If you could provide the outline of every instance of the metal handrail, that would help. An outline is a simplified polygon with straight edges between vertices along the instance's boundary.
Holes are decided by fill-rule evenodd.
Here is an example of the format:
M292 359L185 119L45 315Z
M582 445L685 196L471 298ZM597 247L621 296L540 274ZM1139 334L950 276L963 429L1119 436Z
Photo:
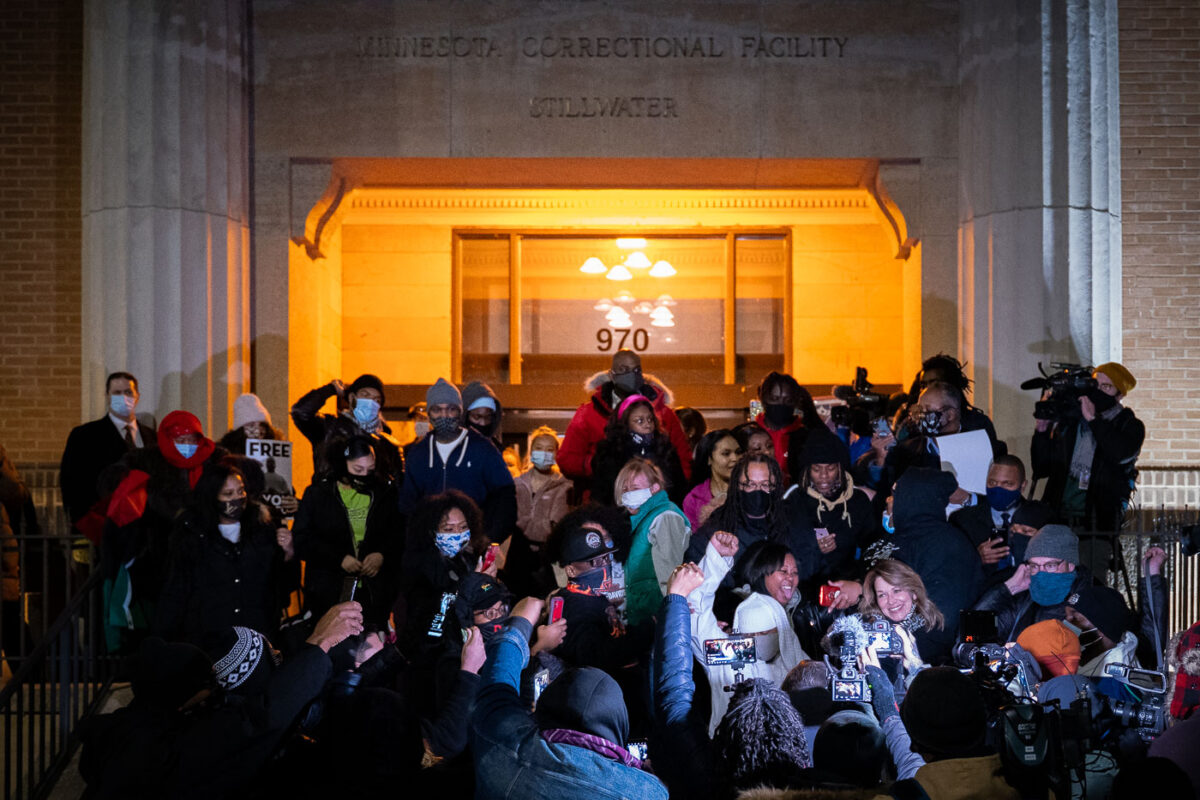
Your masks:
M0 691L0 714L2 718L3 776L0 780L4 799L41 798L47 796L78 745L78 729L81 722L96 712L111 686L119 658L106 653L103 638L103 577L95 570L46 632L46 636L24 660L10 681Z

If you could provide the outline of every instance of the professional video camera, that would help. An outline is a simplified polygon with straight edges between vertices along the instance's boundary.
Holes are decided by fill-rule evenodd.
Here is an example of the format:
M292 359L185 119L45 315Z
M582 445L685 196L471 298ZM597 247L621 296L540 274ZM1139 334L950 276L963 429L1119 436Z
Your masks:
M1079 398L1099 392L1097 381L1092 377L1093 368L1071 363L1051 363L1051 373L1046 372L1040 361L1038 365L1042 377L1025 380L1021 385L1022 390L1050 390L1049 395L1035 404L1034 417L1037 419L1062 422L1080 418Z
M1133 731L1142 742L1149 743L1166 729L1166 703L1167 679L1162 672L1132 668L1123 663L1113 663L1105 666L1105 678L1114 680L1122 686L1129 699L1121 700L1102 694L1102 709L1099 716L1100 723L1108 719L1116 727Z
M858 668L858 655L872 643L872 634L881 635L870 623L865 623L856 615L847 615L836 619L830 629L828 636L829 645L837 650L840 667L835 669L830 665L830 688L833 700L839 702L870 702L872 696L866 676Z
M849 427L861 435L869 435L868 424L885 416L889 397L873 391L873 385L867 379L867 368L857 366L855 377L852 385L840 385L833 387L833 395L846 405L834 405L831 410L831 417L835 425Z

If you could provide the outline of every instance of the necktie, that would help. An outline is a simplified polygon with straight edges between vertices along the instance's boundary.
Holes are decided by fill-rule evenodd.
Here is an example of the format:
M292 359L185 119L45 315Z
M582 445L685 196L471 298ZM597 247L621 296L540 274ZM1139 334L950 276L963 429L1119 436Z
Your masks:
M1006 530L1010 527L1011 514L1010 512L1003 512L1001 516L1002 521L1001 528L1002 530Z
M124 438L128 450L132 450L136 449L136 442L135 440L132 426L127 424L125 427L125 433Z

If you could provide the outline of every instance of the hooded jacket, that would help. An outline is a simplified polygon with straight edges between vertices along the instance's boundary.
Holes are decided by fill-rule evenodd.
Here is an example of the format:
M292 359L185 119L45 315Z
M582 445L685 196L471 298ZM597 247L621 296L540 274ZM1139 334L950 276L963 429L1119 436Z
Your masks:
M605 427L612 412L613 387L606 370L592 376L585 382L584 389L592 393L591 398L580 406L568 426L557 456L557 462L564 475L582 485L589 485L592 474L591 462L598 443L604 439ZM652 401L661 426L677 452L684 477L689 480L691 473L692 449L690 443L670 405L674 399L667 388L653 375L644 374L645 383L638 392Z
M919 651L930 663L937 664L947 659L956 637L960 610L972 608L977 598L982 581L982 570L977 552L963 532L946 521L945 509L950 496L958 486L954 477L947 472L912 466L897 482L893 505L894 542L897 547L893 557L906 563L921 577L929 597L944 615L946 623L942 630L921 630L916 637Z
M379 427L373 434L361 429L350 410L336 415L319 413L323 405L338 392L331 383L312 390L301 397L291 408L291 418L296 427L312 443L314 476L324 475L327 467L326 446L332 439L344 440L356 435L367 436L372 439L375 449L377 474L399 483L404 476L404 462L399 443L392 435L391 429L381 414Z
M592 669L567 672L548 687L540 700L536 720L519 696L520 674L529 658L528 640L533 628L527 620L517 617L490 643L471 720L477 799L508 798L515 800L633 800L667 800L667 788L623 751L629 723L620 690L612 679Z
M497 449L503 451L502 438L503 406L495 392L485 383L481 381L472 381L464 386L461 391L463 412L462 414L463 424L467 426L467 416L472 404L483 397L490 398L495 405L493 422L488 431L476 431L496 445Z

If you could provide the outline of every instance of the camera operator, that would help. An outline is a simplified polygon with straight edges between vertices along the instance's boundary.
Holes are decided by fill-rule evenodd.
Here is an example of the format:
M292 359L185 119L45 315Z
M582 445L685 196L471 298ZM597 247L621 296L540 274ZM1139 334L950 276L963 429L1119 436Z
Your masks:
M1091 374L1097 385L1078 396L1078 415L1059 415L1057 419L1037 419L1031 451L1034 481L1047 478L1042 499L1051 504L1058 516L1073 528L1083 531L1085 563L1097 574L1108 568L1113 554L1112 534L1119 530L1125 507L1132 493L1136 473L1135 464L1145 437L1145 425L1120 401L1137 385L1134 377L1121 363L1109 362L1096 367ZM1055 389L1046 389L1042 400L1048 400Z

